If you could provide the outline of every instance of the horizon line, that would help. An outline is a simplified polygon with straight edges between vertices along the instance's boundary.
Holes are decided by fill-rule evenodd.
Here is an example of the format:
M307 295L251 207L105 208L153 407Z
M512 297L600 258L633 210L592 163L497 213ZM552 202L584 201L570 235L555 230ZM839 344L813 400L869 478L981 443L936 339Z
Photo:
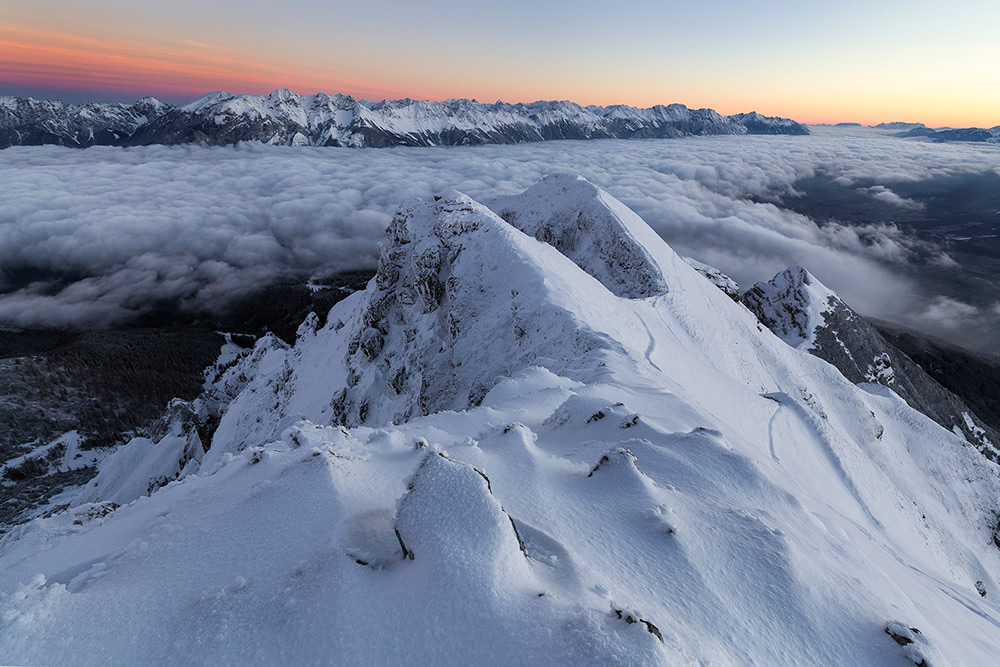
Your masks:
M480 102L477 98L459 97L450 97L441 99L404 97L394 98L386 97L380 100L357 96L343 92L328 92L319 90L314 93L298 93L288 88L278 87L267 93L257 93L233 92L221 89L204 92L183 103L167 102L152 94L140 95L131 102L116 101L108 98L102 99L88 98L78 102L66 102L59 96L36 97L30 94L0 94L0 97L31 99L37 101L53 101L72 106L87 104L133 104L147 98L179 108L192 105L199 100L212 95L223 94L235 97L269 97L279 92L286 91L299 97L314 97L319 95L347 97L358 102L368 102L374 104L386 102L414 102L443 103L453 101L467 101L484 105L507 104L513 106L543 103L568 103L584 108L608 108L618 106L625 106L638 109L648 109L678 105L693 110L711 110L725 117L747 113L759 113L754 110L732 114L724 114L711 107L692 107L682 102L659 103L648 107L644 107L621 103L609 104L581 104L569 99L540 99L529 101L509 102L499 99L494 102ZM833 121L807 122L799 121L789 116L767 116L761 112L764 117L788 119L803 125L826 126L846 125L873 128L882 123L901 123L924 126L929 128L972 129L979 126L969 126L959 127L951 125L931 126L919 121L882 121L878 123L864 123L853 121ZM987 129L996 126L986 126Z

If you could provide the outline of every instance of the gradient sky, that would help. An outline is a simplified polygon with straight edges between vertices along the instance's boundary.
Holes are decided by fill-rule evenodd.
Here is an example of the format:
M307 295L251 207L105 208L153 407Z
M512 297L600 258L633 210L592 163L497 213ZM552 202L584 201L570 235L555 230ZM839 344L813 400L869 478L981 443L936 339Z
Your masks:
M995 0L804 2L787 0L672 2L661 0L511 0L473 3L450 0L400 1L243 0L239 2L192 0L151 3L134 0L4 0L0 8L0 93L78 101L132 101L146 94L180 104L212 90L262 94L281 87L300 93L341 92L368 99L408 97L436 100L454 97L521 102L566 98L582 104L627 104L639 106L676 102L715 109L726 114L754 110L810 123L843 122L921 121L933 126L993 126L1000 123L1000 3Z

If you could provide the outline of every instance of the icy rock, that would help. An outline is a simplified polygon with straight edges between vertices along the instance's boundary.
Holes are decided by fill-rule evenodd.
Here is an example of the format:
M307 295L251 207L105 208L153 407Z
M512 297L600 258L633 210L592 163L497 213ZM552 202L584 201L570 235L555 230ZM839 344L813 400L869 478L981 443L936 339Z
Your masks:
M623 620L628 624L641 623L649 633L654 635L661 643L664 641L661 631L656 625L633 612L627 610L615 609L614 612L618 619Z

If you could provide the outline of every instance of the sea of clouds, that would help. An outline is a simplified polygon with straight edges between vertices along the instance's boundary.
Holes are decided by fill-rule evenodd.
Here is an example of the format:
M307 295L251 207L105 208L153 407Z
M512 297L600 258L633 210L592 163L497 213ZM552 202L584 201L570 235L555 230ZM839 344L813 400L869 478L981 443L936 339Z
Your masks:
M603 187L639 213L676 251L720 268L747 287L793 264L802 264L860 312L983 348L997 343L1000 306L942 295L913 278L912 264L917 255L944 267L955 263L946 251L886 223L819 223L780 207L781 198L796 197L795 182L822 174L881 203L910 208L921 205L895 194L892 185L946 175L1000 171L1000 153L995 147L905 141L873 131L820 129L809 137L716 137L631 141L564 141L512 146L375 149L275 147L261 145L67 149L58 147L20 147L0 152L0 325L109 327L127 322L160 303L178 304L189 311L214 310L276 279L376 266L378 244L394 210L405 200L454 187L477 199L520 192L552 172L576 172Z

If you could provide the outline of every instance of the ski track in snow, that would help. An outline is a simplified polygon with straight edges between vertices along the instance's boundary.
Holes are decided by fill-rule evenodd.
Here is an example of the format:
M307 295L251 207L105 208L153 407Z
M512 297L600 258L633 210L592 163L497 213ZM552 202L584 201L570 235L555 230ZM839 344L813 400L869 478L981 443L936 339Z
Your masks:
M775 462L780 463L780 459L776 452L774 441L774 423L782 407L779 400L779 405L775 409L768 422L768 438L769 450L771 457ZM765 398L770 398L770 395L765 395Z
M656 348L656 341L647 323L643 320L640 321L646 332L648 339L648 344L644 351L644 357L649 364L658 371L662 372L662 369L654 362L652 358Z

